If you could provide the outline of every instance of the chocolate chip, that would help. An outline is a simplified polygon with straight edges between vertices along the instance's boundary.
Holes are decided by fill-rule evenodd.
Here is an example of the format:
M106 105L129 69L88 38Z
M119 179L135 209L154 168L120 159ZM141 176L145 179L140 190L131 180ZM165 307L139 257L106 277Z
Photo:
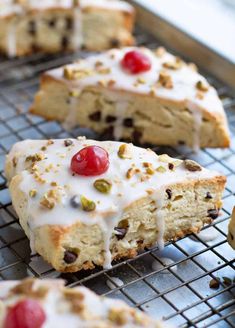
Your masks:
M107 139L105 140L112 139L114 138L113 132L114 130L113 126L109 126L111 127L106 128L101 135L102 139Z
M66 29L68 30L72 30L74 26L74 23L72 18L68 17L67 19L66 17Z
M114 230L115 230L115 234L118 240L122 240L125 236L127 232L127 229L125 228L121 228L115 227Z
M97 122L101 120L101 113L102 112L99 111L95 112L89 115L89 119L92 121L93 121Z
M166 189L166 192L168 196L168 199L171 199L172 195L172 193L171 189Z
M73 208L79 208L81 205L80 197L77 195L73 196L70 200L70 203Z
M183 146L184 144L185 146L185 141L181 140L180 141L179 139L178 144Z
M107 123L111 123L116 121L117 118L115 116L109 115L107 116L106 116L105 120Z
M134 130L132 134L132 138L133 142L138 144L138 142L139 144L142 136L142 132L138 130Z
M63 50L67 49L69 42L68 38L65 36L63 38L62 36L61 42L61 46Z
M123 120L123 125L126 127L133 127L133 119L131 118L127 118Z
M68 139L64 140L64 144L66 148L67 147L73 145L73 141L71 139Z
M35 21L29 21L28 26L28 33L33 36L37 35L36 34L36 25Z
M48 21L48 23L49 27L54 28L56 24L56 19L55 18Z
M168 163L168 166L169 170L173 170L174 168L174 164L172 163Z
M64 261L65 263L70 264L75 262L78 256L75 252L66 250L64 254Z
M114 38L113 37L110 41L110 46L113 47L118 47L116 48L120 47L120 41L118 39Z
M211 192L207 192L205 199L212 199L213 198L211 194L209 193Z
M219 216L219 212L218 209L211 209L209 210L208 211L208 217L212 218L213 220L217 218Z
M213 279L215 278L211 279L209 283L209 287L212 289L218 289L220 285L220 283L219 279Z

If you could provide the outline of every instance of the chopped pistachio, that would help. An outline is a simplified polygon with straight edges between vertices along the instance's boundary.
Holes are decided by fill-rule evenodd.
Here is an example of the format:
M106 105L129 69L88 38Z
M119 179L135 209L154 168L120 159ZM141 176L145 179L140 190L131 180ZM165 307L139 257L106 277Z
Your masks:
M192 63L188 63L188 67L195 72L199 71L198 70L197 66L195 65L197 64Z
M41 153L35 153L37 154L27 156L25 160L26 162L30 161L35 162L43 160L45 157L45 155Z
M50 199L46 193L41 200L40 203L40 205L46 208L51 210L52 209L54 208L55 204L55 200L51 198Z
M146 80L144 78L140 77L137 79L137 83L140 84L145 84L146 82Z
M120 325L125 325L127 321L126 314L126 312L121 309L115 308L111 308L109 311L108 316L109 320L119 326Z
M103 80L99 80L98 83L99 86L106 87L108 82L109 81Z
M80 94L80 92L76 90L72 90L69 92L69 96L72 97L78 97Z
M16 168L17 164L18 161L16 157L13 157L12 161L13 165L14 168L15 166Z
M77 80L85 78L89 76L93 75L93 71L89 69L82 69L65 67L64 70L64 77L69 80Z
M172 89L173 87L173 83L172 79L170 75L163 71L159 73L158 84L167 89Z
M122 144L119 148L118 152L118 156L123 159L130 159L132 158L132 154L131 147L133 145L127 144Z
M42 151L46 151L47 149L47 147L46 146L42 146L41 149Z
M208 84L207 84L204 82L200 80L196 83L196 88L201 91L206 92L210 89L209 88Z
M116 82L115 80L111 79L109 80L107 85L110 87L114 86Z
M103 62L98 60L98 61L95 62L95 66L96 68L102 66L103 64Z
M176 70L182 67L183 63L183 62L178 56L177 58L176 56L175 61L167 62L163 63L163 67L168 68L166 69Z
M29 196L32 198L34 198L36 196L37 192L37 190L35 189L31 189L29 192Z
M126 174L126 178L128 179L131 179L132 177L135 173L135 169L134 168L130 168L130 170L129 168Z
M163 55L166 53L166 49L163 47L158 47L155 52L155 55L160 58L164 56Z
M166 172L166 168L162 166L159 166L156 170L157 172L164 173Z
M185 160L184 163L186 169L193 172L197 171L201 171L202 169L202 167L196 162L192 160Z
M92 202L94 201L88 199L84 196L81 196L81 202L82 208L83 210L88 212L93 211L95 210L96 206L95 202Z
M109 68L100 68L96 71L100 74L104 74L105 75L106 74L110 74L111 73L111 69Z
M166 154L161 154L163 155L159 155L158 158L160 162L170 163L171 161L171 157L170 157Z
M155 170L151 167L147 167L149 168L146 168L146 173L150 175L154 175L155 174Z
M54 141L50 139L47 141L47 144L48 146L54 144Z
M94 186L99 192L104 193L109 193L112 187L112 183L109 181L105 179L99 179L94 182Z
M204 93L200 91L199 90L196 94L196 98L201 100L204 99Z
M54 186L58 186L57 182L52 181L50 185L56 187Z

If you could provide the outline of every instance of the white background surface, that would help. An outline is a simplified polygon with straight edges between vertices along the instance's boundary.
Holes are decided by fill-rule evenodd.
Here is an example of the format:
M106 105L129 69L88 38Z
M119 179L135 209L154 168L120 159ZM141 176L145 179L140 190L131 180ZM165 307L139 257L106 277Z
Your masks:
M200 41L232 62L235 63L235 0L135 0L137 2L144 5L154 11L159 15Z

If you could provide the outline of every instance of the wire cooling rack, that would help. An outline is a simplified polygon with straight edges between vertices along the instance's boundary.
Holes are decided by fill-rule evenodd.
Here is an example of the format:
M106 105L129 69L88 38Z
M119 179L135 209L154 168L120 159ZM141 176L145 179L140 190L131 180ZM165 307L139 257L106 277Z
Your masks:
M5 156L14 143L25 138L59 138L83 135L99 138L93 132L78 128L69 133L65 131L59 123L46 121L40 118L27 113L28 108L38 87L38 74L47 69L70 62L79 56L87 56L84 52L71 55L61 55L46 57L38 54L27 58L11 60L0 58L0 279L20 279L27 276L64 278L69 286L84 285L101 295L122 299L132 306L137 307L154 317L161 318L175 326L184 327L235 327L235 289L234 252L227 243L226 239L228 220L235 202L234 192L235 188L235 97L230 89L208 75L208 80L216 87L225 107L229 120L232 140L231 149L219 150L206 149L201 151L196 155L184 147L175 148L169 147L153 147L159 153L166 153L175 157L186 157L194 159L209 169L215 169L227 175L228 182L224 196L224 206L220 217L209 227L205 227L203 231L214 240L209 240L201 235L192 235L166 245L164 250L160 252L157 247L143 252L134 259L122 262L116 262L111 270L105 270L97 269L90 271L71 274L59 274L43 261L39 255L30 255L29 243L18 222L17 217L12 206L3 171ZM152 48L158 47L158 41L138 30L137 37L138 44L147 45ZM213 278L220 278L220 286L209 287Z

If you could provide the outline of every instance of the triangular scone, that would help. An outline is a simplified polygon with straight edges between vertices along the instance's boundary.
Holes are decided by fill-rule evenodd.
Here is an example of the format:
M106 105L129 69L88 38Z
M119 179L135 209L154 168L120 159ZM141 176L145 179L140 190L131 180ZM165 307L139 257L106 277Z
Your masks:
M23 0L19 1L11 0L0 0L0 52L12 57L28 55L36 52L49 53L53 53L77 50L82 47L88 50L102 50L117 47L133 45L134 41L132 34L135 13L133 7L128 3L124 1L114 0L41 0Z
M167 326L162 322L152 319L141 311L132 308L122 301L105 297L101 297L84 287L76 287L72 289L64 286L64 280L53 280L49 279L43 280L30 278L20 281L4 281L0 282L0 304L1 308L0 315L0 327L19 327L14 320L15 325L11 325L13 317L16 321L19 315L14 316L15 309L21 309L17 311L22 315L21 322L22 327L27 327L22 324L27 318L37 322L40 320L45 328L79 328L115 328L119 327L138 328L163 328ZM31 313L25 308L24 304L32 304Z
M221 198L225 183L225 177L216 172L205 169L193 161L183 161L163 155L157 156L153 151L118 142L107 141L101 142L82 138L77 140L26 140L15 144L7 157L6 166L6 174L14 208L19 216L20 222L31 243L31 247L44 257L57 271L74 271L91 268L97 265L107 268L111 268L111 260L126 257L134 257L138 250L158 244L162 248L165 241L174 240L192 232L198 233L203 225L210 222L217 217L221 204ZM101 175L95 176L81 176L72 172L70 166L71 160L76 153L86 147L95 145L101 147L107 151L109 158L109 169Z
M231 218L229 223L228 230L228 241L232 248L235 249L235 208L234 206Z
M197 150L200 147L228 147L230 142L226 116L220 100L214 88L199 74L195 70L194 66L188 65L178 58L168 53L160 47L155 53L145 48L125 48L120 50L114 49L107 52L89 57L67 66L51 70L42 75L40 91L36 95L30 112L52 120L57 120L65 123L68 128L78 124L85 127L91 128L101 134L107 139L123 139L135 142L148 143L160 145L172 145L185 144ZM124 69L121 63L125 55L131 51L136 51L147 57L151 65L150 69L144 73L132 74Z

